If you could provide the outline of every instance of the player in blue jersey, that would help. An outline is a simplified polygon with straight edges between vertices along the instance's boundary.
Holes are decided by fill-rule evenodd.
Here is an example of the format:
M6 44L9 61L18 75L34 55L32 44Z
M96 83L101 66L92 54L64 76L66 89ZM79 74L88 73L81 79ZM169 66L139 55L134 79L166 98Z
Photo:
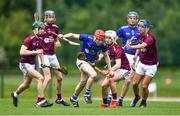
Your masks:
M108 67L108 70L104 72L107 74L113 75L113 73L111 69L110 59L107 50L108 52L108 47L105 43L104 41L105 37L105 33L103 30L97 29L94 35L82 34L77 34L69 33L64 35L63 37L66 38L74 38L78 39L83 42L83 44L81 48L81 56L83 53L85 58L78 57L76 63L77 66L81 72L81 77L80 81L76 87L74 93L70 98L70 100L74 107L79 107L78 99L78 96L85 86L86 86L86 90L84 96L85 102L88 103L92 103L90 92L93 82L95 79L97 75L96 71L94 70L93 65L95 65L95 61L97 58L98 53L101 52L103 53L106 63Z
M138 18L139 17L137 12L131 11L130 11L127 16L128 25L123 26L118 29L117 29L116 33L118 37L118 38L122 38L122 46L125 52L126 56L127 57L131 67L131 74L130 78L126 79L124 84L119 98L118 97L119 106L122 106L123 104L123 99L127 92L129 88L131 82L132 76L133 78L135 68L135 64L137 64L137 62L135 62L138 58L139 51L135 49L127 49L125 46L127 43L133 45L134 45L138 44L138 40L137 38L138 34L138 30L137 26ZM111 98L112 94L108 95L108 99L109 103L110 103L112 96Z

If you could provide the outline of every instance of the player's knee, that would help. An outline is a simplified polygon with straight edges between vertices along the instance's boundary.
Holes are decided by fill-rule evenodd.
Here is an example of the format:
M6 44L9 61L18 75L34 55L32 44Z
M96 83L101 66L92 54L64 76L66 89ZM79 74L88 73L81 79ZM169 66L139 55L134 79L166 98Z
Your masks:
M86 83L86 82L82 83L80 85L81 88L85 87Z
M94 80L96 79L97 75L97 73L95 72L91 74L90 77L91 78Z
M59 81L59 82L63 80L63 78L61 77L57 77L57 81Z
M45 77L44 81L49 82L51 80L51 76L45 76Z
M37 81L41 82L45 81L44 80L43 76L42 76L38 78Z
M132 80L128 79L126 81L126 85L130 85L131 81Z
M81 81L80 84L81 87L84 87L86 85L87 81Z
M133 87L139 86L138 85L138 83L134 81L133 82Z
M148 89L148 85L147 84L143 84L142 88L144 89Z

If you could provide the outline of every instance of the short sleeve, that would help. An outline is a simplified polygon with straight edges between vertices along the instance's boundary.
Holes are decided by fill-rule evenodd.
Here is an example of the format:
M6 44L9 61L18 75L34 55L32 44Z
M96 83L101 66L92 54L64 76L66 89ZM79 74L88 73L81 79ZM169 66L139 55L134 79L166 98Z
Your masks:
M147 35L144 41L144 43L146 43L147 45L151 45L155 42L154 41L153 37L148 34Z
M106 52L108 49L108 45L104 43L102 46L102 52Z
M122 28L119 28L116 32L117 35L120 39L122 36L123 32Z
M30 40L32 40L28 37L24 39L23 44L24 46L29 47L30 45Z
M87 34L80 34L79 40L84 41L89 41L87 40L92 39L92 36L91 36Z

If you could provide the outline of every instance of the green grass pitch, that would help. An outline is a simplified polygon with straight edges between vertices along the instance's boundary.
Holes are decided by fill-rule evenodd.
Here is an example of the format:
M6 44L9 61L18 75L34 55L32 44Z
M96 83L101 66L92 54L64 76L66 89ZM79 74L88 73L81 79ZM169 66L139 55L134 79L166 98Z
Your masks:
M92 89L91 93L92 93L93 104L87 104L83 101L82 97L84 92L83 90L79 96L79 100L80 106L79 108L75 108L71 105L70 107L65 107L61 105L58 105L54 103L54 102L56 95L56 86L55 78L53 78L53 83L49 86L53 87L51 89L47 88L46 93L46 98L55 104L49 108L38 108L34 107L34 103L36 102L37 92L36 88L37 84L37 83L34 79L29 89L22 93L19 97L19 105L17 108L12 105L12 100L10 97L10 93L17 88L17 87L22 81L22 77L21 73L17 75L11 74L5 74L4 77L4 97L2 100L0 97L0 115L180 115L180 102L166 102L152 101L148 101L148 107L143 109L138 107L132 108L129 107L130 101L126 101L126 99L125 98L124 106L121 108L114 108L112 109L108 108L102 109L98 107L102 103L101 99L96 100L93 98L101 98L101 88L100 84L96 83L94 83ZM164 70L159 70L156 76L157 77L152 80L157 83L157 97L166 97L170 98L172 97L179 98L180 94L180 85L179 87L180 80L179 75L180 77L180 70L168 70L162 69ZM74 90L75 87L79 81L79 73L73 74L70 73L68 76L64 76L64 78L62 88L62 95L65 100L69 102L69 98L72 94ZM127 98L133 98L132 84L128 93L126 97ZM167 78L166 75L168 75L168 78L172 78L172 84L168 85L165 84L164 81ZM119 83L118 88L118 94L120 94L121 87L123 83L123 81ZM148 96L151 97L153 96L152 93ZM51 93L51 97L49 97L49 93Z
M180 109L179 111L180 105L180 103L178 102L153 102L149 101L148 103L148 107L146 108L139 108L138 106L134 108L131 108L129 107L130 101L125 101L124 103L124 107L120 108L99 108L99 106L101 103L101 101L100 100L96 100L92 103L94 104L87 104L82 100L80 100L80 107L78 108L74 108L72 105L68 107L65 107L61 105L57 104L53 103L55 104L51 107L49 108L37 108L33 105L35 101L36 100L28 99L20 99L20 102L18 107L14 107L11 102L13 100L7 99L0 99L0 115L180 115Z

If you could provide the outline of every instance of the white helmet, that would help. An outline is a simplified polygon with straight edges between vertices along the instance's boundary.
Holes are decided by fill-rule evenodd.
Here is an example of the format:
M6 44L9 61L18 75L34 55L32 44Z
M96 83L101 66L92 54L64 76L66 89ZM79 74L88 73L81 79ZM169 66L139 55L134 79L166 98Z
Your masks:
M114 40L116 40L116 38L117 36L115 31L113 30L107 30L109 31L105 31L105 37L108 37Z

